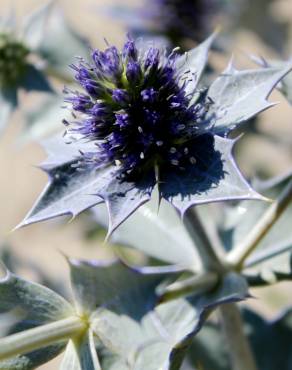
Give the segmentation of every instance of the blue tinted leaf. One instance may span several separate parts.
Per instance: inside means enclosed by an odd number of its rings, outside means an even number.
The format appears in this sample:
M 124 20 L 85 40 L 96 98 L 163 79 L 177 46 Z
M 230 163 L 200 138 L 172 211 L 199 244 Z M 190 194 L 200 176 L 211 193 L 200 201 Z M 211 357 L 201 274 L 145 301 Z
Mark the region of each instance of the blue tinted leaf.
M 192 76 L 192 81 L 188 81 L 182 80 L 182 83 L 186 83 L 185 89 L 186 95 L 194 93 L 200 80 L 205 69 L 208 61 L 208 57 L 209 51 L 213 43 L 217 33 L 214 33 L 206 40 L 198 46 L 182 55 L 176 62 L 176 65 L 181 76 L 184 77 L 184 73 L 189 70 Z
M 97 170 L 87 167 L 81 172 L 74 166 L 79 160 L 82 157 L 79 152 L 80 147 L 79 143 L 65 144 L 64 140 L 53 138 L 46 142 L 46 148 L 49 153 L 49 157 L 42 167 L 49 176 L 49 183 L 31 211 L 19 226 L 27 225 L 36 222 L 49 219 L 57 216 L 69 214 L 73 217 L 84 210 L 93 206 L 101 202 L 101 198 L 96 195 L 97 191 L 110 181 L 111 168 L 104 168 Z
M 195 335 L 200 329 L 207 314 L 219 304 L 226 302 L 244 299 L 247 293 L 247 286 L 243 278 L 231 273 L 225 279 L 223 283 L 215 292 L 196 296 L 188 299 L 181 299 L 160 305 L 153 311 L 144 309 L 144 315 L 138 322 L 131 312 L 130 316 L 120 311 L 104 308 L 96 312 L 93 323 L 93 329 L 103 344 L 107 347 L 107 351 L 97 348 L 102 368 L 109 370 L 117 369 L 134 370 L 146 370 L 167 369 L 175 370 L 180 368 L 180 363 L 191 336 Z
M 292 234 L 291 229 L 292 203 L 284 212 L 276 223 L 272 227 L 267 234 L 258 245 L 257 249 L 253 254 L 246 262 L 246 266 L 251 266 L 251 269 L 246 269 L 247 273 L 265 275 L 266 280 L 277 281 L 277 273 L 291 275 L 291 269 L 290 256 L 292 249 Z M 220 233 L 223 242 L 227 249 L 231 249 L 243 239 L 253 227 L 270 205 L 270 203 L 262 202 L 242 202 L 234 207 L 227 208 L 224 217 L 225 220 L 219 225 Z M 277 197 L 291 178 L 291 171 L 287 174 L 268 181 L 255 183 L 255 187 L 266 196 L 273 199 Z M 253 267 L 252 267 L 257 261 L 259 262 Z
M 46 25 L 51 11 L 55 1 L 49 1 L 45 4 L 35 10 L 34 12 L 30 14 L 24 19 L 22 29 L 23 37 L 26 44 L 29 48 L 36 51 L 43 41 Z
M 142 317 L 145 310 L 148 311 L 153 307 L 157 299 L 155 288 L 160 281 L 166 276 L 162 275 L 143 275 L 136 271 L 132 270 L 120 263 L 116 262 L 112 262 L 82 261 L 70 259 L 71 275 L 72 286 L 76 302 L 80 310 L 91 313 L 96 311 L 100 307 L 105 307 L 119 313 L 129 313 L 133 312 L 135 318 L 138 320 Z
M 146 254 L 169 264 L 174 264 L 182 268 L 196 270 L 200 269 L 199 258 L 192 240 L 187 232 L 176 211 L 166 201 L 162 200 L 158 210 L 158 197 L 154 195 L 152 200 L 138 209 L 132 216 L 115 231 L 111 237 L 111 241 L 120 244 L 138 249 Z M 97 222 L 106 228 L 108 216 L 107 211 L 104 206 L 93 207 L 94 217 Z
M 210 107 L 208 115 L 210 119 L 214 118 L 214 122 L 213 132 L 220 134 L 227 133 L 254 116 L 259 113 L 274 105 L 266 100 L 275 87 L 292 68 L 291 63 L 287 63 L 280 67 L 238 71 L 230 64 L 228 68 L 210 86 L 208 93 L 209 98 L 214 102 Z
M 4 314 L 10 314 L 13 319 L 7 334 L 15 333 L 65 318 L 72 313 L 73 309 L 64 299 L 52 291 L 40 285 L 23 280 L 10 272 L 6 270 L 6 275 L 0 279 L 0 317 Z M 56 356 L 64 349 L 64 343 L 59 343 L 24 355 L 0 362 L 0 369 L 3 370 L 11 369 L 30 370 L 48 361 Z
M 45 75 L 39 70 L 32 65 L 28 65 L 26 69 L 26 71 L 25 75 L 20 83 L 20 87 L 24 89 L 29 92 L 32 91 L 36 91 L 48 93 L 52 93 L 53 91 L 51 86 Z
M 206 203 L 238 199 L 263 199 L 258 193 L 253 190 L 243 177 L 236 165 L 232 156 L 232 152 L 235 141 L 215 136 L 214 148 L 212 150 L 207 146 L 202 145 L 201 151 L 208 151 L 208 153 L 202 153 L 206 167 L 203 171 L 196 166 L 191 166 L 183 172 L 177 172 L 162 173 L 160 186 L 161 196 L 175 206 L 182 216 L 190 206 Z M 205 162 L 208 157 L 208 163 Z
M 42 165 L 42 169 L 48 173 L 50 181 L 33 208 L 21 223 L 19 227 L 58 216 L 69 214 L 73 217 L 86 209 L 104 201 L 108 206 L 110 217 L 110 221 L 109 232 L 111 232 L 122 222 L 133 213 L 136 208 L 150 199 L 150 195 L 154 184 L 154 173 L 147 176 L 138 182 L 133 183 L 120 180 L 118 167 L 112 165 L 96 167 L 84 164 L 80 165 L 83 160 L 83 156 L 79 151 L 83 151 L 96 150 L 94 143 L 81 143 L 77 141 L 73 143 L 66 144 L 63 139 L 53 139 L 47 141 L 47 149 L 49 152 L 49 156 L 46 162 Z

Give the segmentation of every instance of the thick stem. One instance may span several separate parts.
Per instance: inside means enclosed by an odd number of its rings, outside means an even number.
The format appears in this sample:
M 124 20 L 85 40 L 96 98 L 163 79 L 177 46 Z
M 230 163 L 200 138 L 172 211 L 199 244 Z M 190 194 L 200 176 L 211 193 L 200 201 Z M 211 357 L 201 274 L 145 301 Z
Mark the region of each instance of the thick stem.
M 229 304 L 225 304 L 220 307 L 220 311 L 222 320 L 222 327 L 225 334 L 225 339 L 228 345 L 230 358 L 232 366 L 232 370 L 257 370 L 257 368 L 250 346 L 243 330 L 243 324 L 239 309 L 236 304 L 230 303 Z
M 227 263 L 237 270 L 241 270 L 246 259 L 254 250 L 258 244 L 263 238 L 278 219 L 290 203 L 292 199 L 292 179 L 285 188 L 277 200 L 273 202 L 258 222 L 244 240 L 227 255 Z
M 167 287 L 165 291 L 162 295 L 160 299 L 160 303 L 175 299 L 186 296 L 193 293 L 204 292 L 214 288 L 218 281 L 218 274 L 211 272 L 205 272 L 201 274 L 181 281 L 179 281 L 174 283 Z
M 0 361 L 22 354 L 28 353 L 63 340 L 67 340 L 77 335 L 86 329 L 86 322 L 79 317 L 75 316 L 71 317 L 47 324 L 5 337 L 0 339 Z
M 221 264 L 219 258 L 215 252 L 210 240 L 206 232 L 204 227 L 201 222 L 195 209 L 196 208 L 191 208 L 186 212 L 185 219 L 185 225 L 191 237 L 194 242 L 201 257 L 203 264 L 204 269 L 208 271 L 213 270 L 221 270 Z

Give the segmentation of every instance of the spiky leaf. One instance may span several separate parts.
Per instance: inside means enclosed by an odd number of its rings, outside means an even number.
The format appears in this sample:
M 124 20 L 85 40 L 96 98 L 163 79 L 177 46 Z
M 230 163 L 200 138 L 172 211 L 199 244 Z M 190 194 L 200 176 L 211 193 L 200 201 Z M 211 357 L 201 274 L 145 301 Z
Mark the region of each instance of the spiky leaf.
M 235 69 L 231 62 L 229 66 L 211 85 L 208 92 L 208 97 L 213 101 L 208 114 L 211 120 L 213 118 L 215 123 L 213 129 L 217 134 L 227 133 L 254 116 L 274 105 L 266 100 L 274 88 L 292 68 L 291 62 L 278 67 L 239 71 Z
M 216 291 L 186 299 L 179 299 L 173 302 L 160 305 L 153 311 L 153 307 L 156 297 L 154 288 L 162 277 L 158 275 L 141 275 L 119 264 L 103 265 L 72 260 L 71 265 L 72 281 L 76 299 L 82 311 L 91 312 L 91 327 L 98 339 L 97 344 L 97 350 L 102 369 L 107 370 L 119 369 L 152 370 L 159 368 L 172 369 L 178 369 L 184 347 L 190 335 L 194 335 L 200 328 L 207 312 L 222 303 L 244 299 L 247 294 L 247 286 L 245 280 L 235 274 L 228 274 Z
M 0 316 L 9 314 L 11 318 L 11 324 L 6 329 L 6 335 L 19 332 L 44 324 L 50 323 L 66 317 L 72 313 L 72 307 L 61 297 L 52 291 L 42 286 L 22 279 L 13 274 L 7 270 L 5 276 L 0 279 Z M 62 350 L 65 344 L 61 343 L 56 344 L 39 350 L 4 361 L 0 361 L 0 369 L 7 370 L 17 369 L 24 370 L 31 370 L 57 356 Z
M 191 73 L 192 79 L 186 82 L 182 80 L 182 83 L 186 83 L 186 87 L 185 89 L 187 94 L 194 93 L 199 82 L 206 67 L 208 61 L 208 57 L 209 51 L 213 43 L 217 33 L 214 33 L 206 40 L 198 46 L 181 56 L 177 61 L 177 65 L 178 69 L 183 77 L 185 71 L 190 71 Z
M 246 266 L 250 266 L 252 268 L 245 270 L 253 275 L 258 274 L 264 279 L 272 282 L 277 280 L 277 275 L 285 274 L 288 279 L 291 274 L 291 266 L 290 257 L 292 249 L 292 238 L 291 227 L 292 203 L 284 212 L 276 223 L 272 227 L 259 244 L 255 252 L 246 262 Z M 230 250 L 242 240 L 248 234 L 270 205 L 270 203 L 264 202 L 240 202 L 237 206 L 226 209 L 225 220 L 220 228 L 220 233 L 226 249 Z M 261 193 L 270 198 L 275 199 L 291 179 L 291 173 L 290 173 L 265 182 L 258 182 L 255 186 Z
M 112 242 L 138 249 L 147 255 L 151 256 L 168 264 L 173 264 L 184 269 L 199 270 L 200 266 L 199 258 L 192 240 L 183 225 L 177 213 L 166 201 L 162 200 L 158 210 L 158 197 L 154 196 L 152 200 L 138 209 L 132 216 L 115 231 L 111 237 Z M 106 208 L 101 205 L 93 208 L 94 218 L 99 224 L 106 228 L 108 216 Z
M 162 196 L 177 208 L 181 215 L 184 215 L 187 209 L 193 205 L 203 204 L 204 203 L 220 201 L 236 199 L 263 199 L 260 195 L 254 191 L 244 179 L 237 167 L 232 156 L 232 152 L 235 141 L 215 136 L 214 150 L 208 154 L 208 164 L 205 170 L 201 171 L 195 166 L 191 166 L 186 171 L 179 173 L 170 172 L 162 174 L 160 188 Z M 202 151 L 206 150 L 202 145 Z M 202 156 L 205 160 L 204 152 Z
M 83 163 L 83 155 L 80 151 L 96 150 L 94 143 L 83 143 L 76 141 L 67 145 L 64 140 L 55 138 L 46 141 L 45 145 L 49 155 L 48 160 L 41 166 L 44 171 L 48 173 L 50 179 L 49 183 L 31 211 L 25 218 L 19 226 L 23 226 L 36 222 L 49 219 L 57 216 L 69 214 L 73 217 L 85 210 L 103 201 L 108 205 L 110 216 L 110 231 L 114 230 L 123 220 L 133 213 L 135 209 L 149 199 L 154 183 L 154 173 L 147 176 L 137 183 L 122 181 L 119 177 L 119 169 L 115 166 L 107 166 L 93 167 Z

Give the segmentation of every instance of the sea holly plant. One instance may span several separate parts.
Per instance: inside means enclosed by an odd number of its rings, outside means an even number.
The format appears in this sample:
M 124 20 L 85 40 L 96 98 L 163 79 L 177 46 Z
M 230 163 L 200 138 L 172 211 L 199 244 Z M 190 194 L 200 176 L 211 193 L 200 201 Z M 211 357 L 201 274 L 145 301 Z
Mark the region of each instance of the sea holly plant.
M 108 217 L 108 237 L 122 235 L 122 242 L 135 248 L 156 259 L 156 265 L 134 267 L 119 253 L 121 262 L 105 265 L 95 262 L 69 260 L 75 300 L 73 306 L 68 303 L 52 304 L 59 309 L 44 315 L 34 325 L 34 298 L 22 291 L 22 285 L 26 284 L 30 292 L 32 283 L 22 283 L 8 271 L 0 283 L 2 312 L 9 316 L 12 306 L 28 313 L 20 316 L 21 325 L 14 326 L 0 342 L 0 354 L 5 370 L 21 360 L 20 368 L 33 368 L 44 362 L 43 347 L 47 356 L 51 351 L 46 348 L 53 346 L 54 355 L 67 346 L 61 369 L 92 369 L 177 370 L 184 367 L 183 360 L 192 338 L 199 331 L 213 309 L 219 306 L 223 326 L 230 349 L 229 358 L 230 367 L 235 370 L 255 370 L 257 366 L 244 333 L 241 316 L 234 302 L 249 298 L 248 285 L 254 277 L 246 274 L 247 261 L 259 244 L 288 208 L 292 193 L 292 183 L 289 176 L 279 183 L 275 194 L 260 195 L 243 177 L 233 158 L 234 130 L 272 105 L 267 99 L 270 93 L 291 70 L 291 62 L 280 66 L 238 71 L 231 61 L 225 71 L 206 87 L 203 78 L 210 48 L 215 37 L 214 34 L 199 46 L 182 55 L 177 48 L 168 53 L 153 43 L 138 42 L 128 36 L 122 50 L 108 44 L 105 51 L 93 50 L 90 62 L 80 58 L 70 66 L 80 89 L 65 88 L 65 101 L 72 112 L 72 119 L 64 118 L 65 133 L 62 137 L 52 138 L 45 143 L 49 156 L 42 168 L 49 176 L 49 183 L 33 208 L 19 227 L 65 214 L 74 216 L 101 203 L 95 210 L 97 219 Z M 227 253 L 220 246 L 220 239 L 215 237 L 207 226 L 212 220 L 209 214 L 201 213 L 196 206 L 232 200 L 266 205 L 254 226 L 249 224 L 248 229 Z M 141 237 L 139 231 L 152 223 L 156 236 Z
M 76 118 L 70 121 L 64 120 L 66 130 L 64 138 L 48 141 L 49 158 L 41 167 L 48 173 L 50 181 L 37 203 L 23 221 L 20 226 L 66 214 L 75 216 L 82 211 L 99 203 L 106 203 L 109 214 L 109 235 L 143 204 L 150 200 L 155 188 L 158 192 L 158 205 L 161 199 L 165 199 L 175 207 L 182 217 L 191 206 L 211 202 L 240 199 L 263 199 L 245 180 L 236 165 L 232 155 L 235 140 L 227 137 L 232 131 L 260 112 L 272 106 L 267 97 L 280 80 L 292 69 L 288 62 L 284 67 L 237 71 L 231 62 L 226 70 L 207 87 L 201 86 L 201 81 L 208 58 L 208 51 L 216 35 L 212 35 L 201 45 L 181 56 L 175 48 L 170 55 L 152 45 L 139 45 L 129 36 L 121 52 L 111 45 L 104 52 L 97 50 L 93 51 L 91 64 L 82 59 L 71 67 L 82 89 L 78 90 L 65 89 L 65 99 Z
M 178 368 L 191 337 L 196 334 L 208 314 L 219 304 L 241 300 L 247 296 L 247 286 L 244 279 L 233 273 L 226 275 L 224 282 L 211 292 L 186 299 L 181 298 L 155 306 L 158 300 L 159 291 L 163 292 L 163 281 L 170 277 L 163 274 L 154 274 L 146 275 L 130 269 L 119 262 L 98 263 L 93 261 L 82 261 L 70 259 L 71 281 L 75 303 L 71 304 L 62 297 L 45 287 L 22 279 L 6 269 L 5 274 L 0 281 L 0 291 L 1 295 L 0 314 L 14 319 L 6 320 L 5 327 L 1 327 L 1 332 L 6 331 L 6 337 L 0 339 L 0 369 L 33 369 L 50 360 L 65 350 L 65 354 L 60 369 L 76 370 L 105 369 L 137 369 Z
M 56 94 L 53 89 L 48 77 L 54 77 L 63 82 L 70 82 L 70 77 L 67 72 L 67 66 L 69 62 L 74 55 L 87 56 L 87 48 L 85 40 L 74 31 L 66 22 L 60 10 L 55 5 L 52 1 L 36 10 L 25 18 L 21 23 L 17 24 L 13 13 L 9 16 L 0 18 L 0 103 L 1 107 L 0 120 L 0 130 L 2 131 L 8 122 L 11 115 L 18 105 L 19 94 L 22 90 L 26 92 L 39 92 L 49 94 Z M 28 123 L 29 125 L 29 115 L 27 115 Z M 58 100 L 56 104 L 60 105 Z

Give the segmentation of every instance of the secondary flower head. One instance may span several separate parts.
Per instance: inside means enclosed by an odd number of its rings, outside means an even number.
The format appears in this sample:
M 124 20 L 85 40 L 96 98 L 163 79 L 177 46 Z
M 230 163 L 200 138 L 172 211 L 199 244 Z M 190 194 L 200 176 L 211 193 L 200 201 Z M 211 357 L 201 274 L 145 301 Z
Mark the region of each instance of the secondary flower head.
M 121 170 L 121 176 L 126 179 L 137 177 L 154 169 L 159 171 L 165 169 L 184 171 L 191 165 L 196 167 L 206 165 L 206 156 L 202 155 L 200 146 L 202 142 L 212 151 L 213 137 L 206 134 L 206 130 L 210 125 L 210 119 L 205 118 L 210 103 L 206 98 L 204 91 L 199 92 L 196 100 L 192 102 L 192 95 L 187 92 L 185 88 L 187 81 L 194 78 L 191 71 L 186 71 L 182 77 L 177 62 L 180 57 L 177 49 L 167 56 L 164 51 L 152 46 L 145 51 L 138 50 L 134 41 L 129 37 L 120 53 L 113 45 L 104 51 L 95 50 L 92 54 L 92 62 L 88 64 L 82 61 L 77 65 L 72 66 L 75 72 L 75 77 L 82 87 L 83 91 L 72 92 L 66 91 L 68 95 L 65 100 L 70 103 L 77 119 L 73 123 L 73 127 L 68 131 L 80 134 L 85 138 L 96 142 L 96 153 L 87 154 L 87 160 L 99 167 L 102 164 L 112 164 Z
M 27 64 L 27 58 L 29 51 L 26 46 L 19 41 L 14 39 L 12 35 L 5 33 L 0 33 L 0 87 L 2 88 L 14 86 L 20 79 L 24 75 Z
M 169 54 L 151 44 L 134 42 L 129 36 L 121 51 L 110 45 L 105 51 L 95 50 L 89 63 L 79 58 L 79 63 L 72 65 L 76 79 L 82 88 L 76 91 L 65 89 L 65 99 L 72 110 L 73 121 L 63 120 L 68 129 L 64 139 L 53 139 L 47 143 L 49 158 L 42 168 L 50 175 L 50 184 L 21 225 L 31 223 L 65 214 L 76 215 L 82 211 L 104 201 L 109 211 L 109 234 L 139 207 L 150 199 L 156 187 L 160 200 L 164 199 L 172 204 L 182 216 L 190 206 L 204 203 L 234 199 L 263 199 L 246 182 L 237 167 L 232 155 L 234 141 L 228 138 L 229 132 L 273 104 L 267 101 L 268 95 L 291 68 L 289 63 L 278 67 L 239 71 L 231 63 L 225 71 L 208 86 L 204 86 L 202 77 L 208 60 L 208 53 L 214 38 L 213 34 L 204 43 L 182 55 L 175 49 Z
M 214 21 L 218 11 L 219 5 L 222 7 L 218 0 L 152 0 L 150 10 L 145 10 L 150 8 L 147 0 L 145 3 L 145 7 L 144 14 L 153 22 L 153 28 L 167 36 L 174 42 L 178 42 L 182 38 L 190 38 L 200 42 L 214 26 Z

